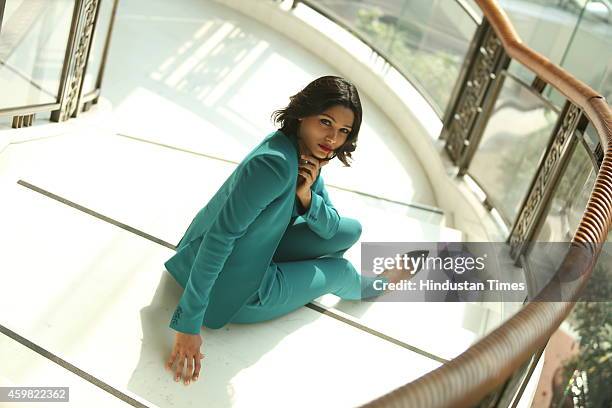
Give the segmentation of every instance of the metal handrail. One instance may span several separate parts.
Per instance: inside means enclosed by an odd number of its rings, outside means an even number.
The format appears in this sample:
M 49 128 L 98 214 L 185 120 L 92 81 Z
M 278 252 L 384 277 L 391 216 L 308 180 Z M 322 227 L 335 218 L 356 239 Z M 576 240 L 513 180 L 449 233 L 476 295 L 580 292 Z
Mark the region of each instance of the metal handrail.
M 604 154 L 590 197 L 567 253 L 554 277 L 538 296 L 505 322 L 452 360 L 419 378 L 368 403 L 363 407 L 469 407 L 479 403 L 490 393 L 502 385 L 536 353 L 544 347 L 550 337 L 571 311 L 589 279 L 607 236 L 612 220 L 612 111 L 603 96 L 565 70 L 523 43 L 507 16 L 495 0 L 476 0 L 484 15 L 498 36 L 507 54 L 533 72 L 542 80 L 555 88 L 574 104 L 582 109 L 597 131 Z M 543 300 L 553 298 L 559 291 L 562 283 L 564 301 L 555 302 Z

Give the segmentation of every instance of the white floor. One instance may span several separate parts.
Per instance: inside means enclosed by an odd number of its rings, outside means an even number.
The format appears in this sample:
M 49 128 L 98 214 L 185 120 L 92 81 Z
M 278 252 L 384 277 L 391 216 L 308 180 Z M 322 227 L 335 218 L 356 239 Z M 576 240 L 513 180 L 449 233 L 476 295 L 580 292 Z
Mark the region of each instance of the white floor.
M 22 211 L 1 222 L 17 233 L 11 238 L 29 245 L 16 245 L 3 238 L 2 245 L 11 249 L 5 258 L 13 273 L 4 279 L 0 295 L 0 318 L 5 326 L 61 357 L 119 390 L 126 390 L 162 407 L 172 404 L 183 406 L 196 397 L 213 406 L 243 405 L 257 401 L 280 404 L 299 392 L 305 382 L 329 390 L 302 399 L 304 406 L 320 403 L 323 396 L 335 405 L 353 406 L 438 366 L 433 361 L 346 325 L 306 308 L 270 323 L 255 325 L 233 325 L 223 330 L 204 332 L 204 350 L 207 355 L 201 380 L 184 389 L 163 370 L 163 363 L 171 350 L 173 334 L 167 327 L 174 306 L 180 295 L 180 288 L 160 266 L 172 251 L 113 226 L 16 186 L 10 202 Z M 5 356 L 11 362 L 5 375 L 14 384 L 31 383 L 36 377 L 29 377 L 29 366 Z M 360 367 L 375 370 L 370 376 L 344 374 L 360 372 Z M 60 378 L 51 378 L 54 384 L 63 383 Z M 14 288 L 31 287 L 28 293 Z M 36 247 L 36 257 L 28 251 Z
M 307 308 L 275 320 L 257 325 L 229 325 L 225 330 L 203 332 L 208 359 L 202 381 L 181 392 L 161 366 L 172 345 L 172 331 L 166 327 L 182 290 L 164 269 L 163 262 L 172 255 L 173 250 L 18 183 L 19 179 L 173 245 L 179 240 L 194 214 L 206 201 L 236 164 L 107 133 L 94 128 L 79 127 L 73 133 L 8 145 L 0 156 L 0 179 L 5 211 L 0 216 L 0 245 L 5 249 L 4 264 L 11 273 L 4 276 L 0 292 L 0 323 L 46 349 L 57 354 L 119 390 L 162 406 L 186 401 L 198 392 L 205 401 L 224 406 L 264 398 L 274 406 L 300 391 L 291 384 L 303 381 L 333 390 L 304 399 L 304 405 L 333 401 L 340 406 L 354 406 L 439 366 L 439 361 L 423 356 L 425 352 L 447 359 L 457 355 L 482 334 L 483 307 L 467 304 L 340 301 L 335 295 L 325 295 L 316 302 L 336 309 L 338 313 L 406 344 L 402 347 Z M 380 211 L 373 199 L 329 188 L 336 206 L 346 215 L 358 217 L 364 225 L 363 241 L 416 241 L 461 240 L 461 232 L 397 213 Z M 360 250 L 356 245 L 345 254 L 354 264 L 360 265 Z M 260 394 L 270 384 L 256 381 L 263 377 L 285 391 Z M 194 174 L 204 174 L 206 182 L 193 186 Z M 9 370 L 8 380 L 18 384 L 21 377 Z M 313 345 L 318 348 L 316 353 L 303 353 Z M 31 287 L 27 295 L 15 288 Z M 291 359 L 291 368 L 280 365 Z M 363 374 L 375 368 L 367 380 Z M 291 380 L 284 372 L 292 368 Z
M 10 185 L 5 178 L 2 188 L 8 204 L 0 222 L 12 233 L 1 234 L 0 243 L 6 250 L 5 265 L 10 265 L 11 274 L 4 277 L 0 295 L 0 321 L 7 327 L 116 388 L 127 391 L 160 406 L 176 405 L 183 406 L 195 397 L 213 406 L 243 405 L 258 403 L 279 406 L 299 393 L 305 383 L 314 385 L 322 392 L 302 397 L 303 407 L 324 402 L 339 406 L 354 406 L 402 384 L 436 367 L 439 363 L 306 308 L 268 323 L 253 325 L 231 325 L 225 329 L 203 333 L 207 358 L 201 379 L 187 388 L 173 382 L 167 372 L 163 371 L 163 362 L 171 350 L 173 334 L 167 327 L 173 308 L 180 295 L 180 288 L 164 270 L 162 264 L 171 254 L 171 250 L 15 183 Z M 36 380 L 19 368 L 21 362 L 13 361 L 5 375 L 10 383 L 21 384 Z M 135 190 L 122 204 L 138 213 L 139 204 L 129 200 L 139 194 Z M 40 144 L 39 153 L 53 155 L 53 150 L 41 142 L 27 142 L 28 147 Z M 9 147 L 4 154 L 24 163 L 15 151 L 27 144 Z M 32 174 L 22 177 L 45 189 L 50 187 Z M 90 202 L 90 208 L 100 210 L 100 206 Z M 62 383 L 63 379 L 54 377 L 53 384 Z M 27 292 L 15 288 L 30 287 Z
M 68 387 L 68 402 L 57 402 L 56 405 L 75 407 L 96 406 L 113 407 L 128 407 L 133 406 L 115 396 L 110 394 L 68 370 L 56 364 L 52 363 L 46 358 L 20 343 L 0 334 L 0 358 L 2 362 L 2 370 L 0 374 L 0 387 L 22 387 L 26 386 L 51 387 Z M 45 402 L 20 402 L 2 402 L 0 406 L 8 408 L 41 408 Z M 131 398 L 139 398 L 131 394 Z
M 0 146 L 0 193 L 2 200 L 0 239 L 5 270 L 0 287 L 0 323 L 123 393 L 148 405 L 265 406 L 355 406 L 398 387 L 439 366 L 439 359 L 452 359 L 499 322 L 499 310 L 467 303 L 349 302 L 327 294 L 316 302 L 396 340 L 396 344 L 306 307 L 275 320 L 254 325 L 231 324 L 220 330 L 203 331 L 205 360 L 201 379 L 188 387 L 175 383 L 162 366 L 173 345 L 173 331 L 167 327 L 182 290 L 163 268 L 174 250 L 17 183 L 19 179 L 165 242 L 176 245 L 194 215 L 214 193 L 244 154 L 274 127 L 268 118 L 271 112 L 287 103 L 288 97 L 317 76 L 332 73 L 324 64 L 268 29 L 214 3 L 198 1 L 121 1 L 102 92 L 107 99 L 79 118 L 44 128 L 57 136 Z M 364 226 L 362 241 L 460 241 L 462 232 L 444 226 L 441 214 L 391 202 L 384 199 L 435 206 L 428 178 L 377 105 L 361 94 L 365 115 L 354 167 L 344 169 L 338 162 L 325 167 L 325 179 L 334 204 L 343 215 L 358 218 Z M 80 394 L 101 395 L 95 403 L 106 406 L 125 403 L 0 334 L 0 361 L 10 361 L 0 373 L 2 383 L 21 385 L 38 383 L 44 373 L 60 370 L 47 385 L 72 385 L 75 407 Z M 0 136 L 36 134 L 37 127 L 0 132 Z M 345 255 L 359 267 L 360 248 L 355 245 Z M 16 355 L 22 356 L 29 371 L 15 361 Z M 306 383 L 318 392 L 304 392 Z

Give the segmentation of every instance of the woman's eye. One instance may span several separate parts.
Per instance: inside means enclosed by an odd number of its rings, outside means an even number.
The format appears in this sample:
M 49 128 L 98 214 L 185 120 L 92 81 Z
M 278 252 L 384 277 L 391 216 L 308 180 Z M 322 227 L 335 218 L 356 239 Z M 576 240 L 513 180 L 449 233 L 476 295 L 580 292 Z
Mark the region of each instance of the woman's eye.
M 321 123 L 325 124 L 326 125 L 332 124 L 328 121 L 330 120 L 325 119 L 321 119 Z

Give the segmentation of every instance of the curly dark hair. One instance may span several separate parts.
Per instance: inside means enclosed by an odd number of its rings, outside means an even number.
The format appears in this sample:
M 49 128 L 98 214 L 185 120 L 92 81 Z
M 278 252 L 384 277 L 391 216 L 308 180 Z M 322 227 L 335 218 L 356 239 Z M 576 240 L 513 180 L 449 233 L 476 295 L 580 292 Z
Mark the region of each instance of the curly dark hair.
M 351 129 L 344 144 L 335 150 L 330 160 L 337 156 L 346 167 L 350 167 L 347 158 L 353 160 L 351 152 L 355 151 L 362 118 L 362 107 L 357 89 L 351 82 L 341 77 L 328 75 L 317 78 L 296 94 L 291 96 L 289 105 L 282 109 L 275 110 L 271 116 L 274 123 L 280 124 L 280 131 L 286 134 L 296 134 L 300 123 L 299 118 L 320 114 L 330 107 L 340 105 L 352 110 L 354 114 L 354 121 Z

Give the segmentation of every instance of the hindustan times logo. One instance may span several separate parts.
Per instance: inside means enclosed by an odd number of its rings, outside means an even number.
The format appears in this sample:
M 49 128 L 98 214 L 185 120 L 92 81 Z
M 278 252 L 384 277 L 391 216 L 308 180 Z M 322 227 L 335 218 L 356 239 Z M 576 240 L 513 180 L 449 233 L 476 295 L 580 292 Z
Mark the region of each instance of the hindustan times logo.
M 449 271 L 453 271 L 458 274 L 462 274 L 467 270 L 476 270 L 481 271 L 485 268 L 484 261 L 485 256 L 452 256 L 448 257 L 430 256 L 421 255 L 416 257 L 405 254 L 401 255 L 397 254 L 395 257 L 373 257 L 373 272 L 378 275 L 382 273 L 385 269 L 397 268 L 398 269 L 409 269 L 412 273 L 421 269 L 433 269 Z

